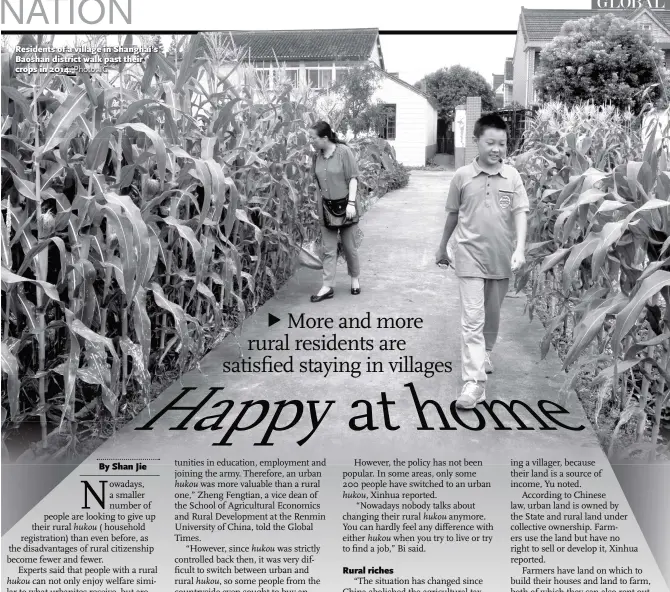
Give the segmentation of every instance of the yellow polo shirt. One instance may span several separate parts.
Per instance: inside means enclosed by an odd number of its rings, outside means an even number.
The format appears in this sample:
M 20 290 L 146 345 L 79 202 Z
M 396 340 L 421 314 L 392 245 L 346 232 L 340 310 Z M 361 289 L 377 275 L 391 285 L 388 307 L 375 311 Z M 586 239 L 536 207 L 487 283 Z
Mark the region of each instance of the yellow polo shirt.
M 450 184 L 446 206 L 446 212 L 458 212 L 458 225 L 455 231 L 455 241 L 454 266 L 456 275 L 460 277 L 475 277 L 489 279 L 500 279 L 513 278 L 511 267 L 511 257 L 514 250 L 516 235 L 514 216 L 519 211 L 529 212 L 529 201 L 520 175 L 515 168 L 501 163 L 497 172 L 493 174 L 485 173 L 476 159 L 470 164 L 462 167 L 457 170 Z

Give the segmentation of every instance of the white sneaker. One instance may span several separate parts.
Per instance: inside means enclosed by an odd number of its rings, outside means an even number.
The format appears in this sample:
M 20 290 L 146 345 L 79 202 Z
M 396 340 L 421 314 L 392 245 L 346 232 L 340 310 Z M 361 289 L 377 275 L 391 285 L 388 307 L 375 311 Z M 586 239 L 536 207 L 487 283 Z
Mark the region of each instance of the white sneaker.
M 482 402 L 486 399 L 484 387 L 475 382 L 470 381 L 465 384 L 459 397 L 456 402 L 456 407 L 462 409 L 473 409 L 477 404 Z
M 490 351 L 486 350 L 485 355 L 485 373 L 487 374 L 491 374 L 494 372 L 494 368 L 491 359 L 490 355 Z

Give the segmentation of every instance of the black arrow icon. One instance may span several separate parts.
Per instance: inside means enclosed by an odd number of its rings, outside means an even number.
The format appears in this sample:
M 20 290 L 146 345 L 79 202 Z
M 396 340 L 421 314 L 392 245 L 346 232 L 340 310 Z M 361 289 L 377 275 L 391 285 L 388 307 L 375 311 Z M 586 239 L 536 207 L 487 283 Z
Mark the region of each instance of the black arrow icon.
M 270 327 L 279 322 L 280 320 L 279 318 L 270 313 L 269 312 L 268 319 L 268 326 L 270 326 Z

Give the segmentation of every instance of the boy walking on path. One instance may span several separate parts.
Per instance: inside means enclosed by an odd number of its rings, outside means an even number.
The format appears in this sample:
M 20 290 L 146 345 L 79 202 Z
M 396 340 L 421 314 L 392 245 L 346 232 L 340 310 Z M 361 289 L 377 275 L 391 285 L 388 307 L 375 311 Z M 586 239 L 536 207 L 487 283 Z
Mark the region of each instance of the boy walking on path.
M 471 163 L 458 169 L 452 179 L 445 208 L 448 213 L 441 242 L 436 255 L 437 264 L 451 264 L 447 254 L 447 244 L 455 229 L 454 269 L 459 281 L 462 337 L 461 345 L 463 389 L 456 403 L 458 408 L 471 409 L 485 400 L 486 374 L 493 372 L 490 355 L 497 338 L 501 306 L 513 274 L 525 261 L 524 255 L 529 204 L 524 186 L 517 170 L 500 162 L 506 153 L 507 139 L 507 125 L 497 114 L 489 114 L 481 117 L 474 126 L 474 140 L 478 149 L 478 157 Z

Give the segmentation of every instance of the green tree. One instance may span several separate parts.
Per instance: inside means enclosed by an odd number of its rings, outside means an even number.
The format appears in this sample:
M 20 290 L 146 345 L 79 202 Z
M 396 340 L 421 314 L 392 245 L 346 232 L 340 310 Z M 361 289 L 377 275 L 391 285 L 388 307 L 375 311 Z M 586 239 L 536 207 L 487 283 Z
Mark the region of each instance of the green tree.
M 338 78 L 331 90 L 339 97 L 341 108 L 339 115 L 340 124 L 342 129 L 346 128 L 356 136 L 378 129 L 384 124 L 386 116 L 386 108 L 382 102 L 373 99 L 373 95 L 380 86 L 384 75 L 374 64 L 370 63 L 361 66 L 354 66 L 345 71 L 338 71 Z
M 434 97 L 439 105 L 438 114 L 443 120 L 448 120 L 453 117 L 456 106 L 465 103 L 466 97 L 482 97 L 482 110 L 491 111 L 496 108 L 495 94 L 483 76 L 473 70 L 459 65 L 455 65 L 448 68 L 443 68 L 426 76 L 414 85 L 417 89 L 423 89 L 425 84 L 425 92 Z
M 570 105 L 589 100 L 597 104 L 610 103 L 619 108 L 630 108 L 637 113 L 648 100 L 655 101 L 663 96 L 667 75 L 663 63 L 663 54 L 654 44 L 649 33 L 640 29 L 635 23 L 608 13 L 589 18 L 566 22 L 557 37 L 542 50 L 535 83 L 541 101 L 555 99 Z

